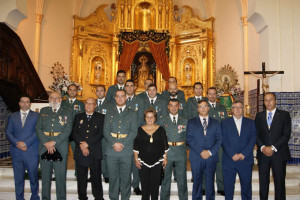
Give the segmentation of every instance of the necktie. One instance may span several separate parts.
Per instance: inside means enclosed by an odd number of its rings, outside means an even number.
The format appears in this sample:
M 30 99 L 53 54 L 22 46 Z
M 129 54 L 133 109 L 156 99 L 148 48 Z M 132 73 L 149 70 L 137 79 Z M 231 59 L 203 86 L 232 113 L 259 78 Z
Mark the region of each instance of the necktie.
M 173 122 L 176 126 L 176 117 L 173 117 Z
M 99 104 L 98 106 L 102 105 L 102 101 L 100 99 Z
M 204 131 L 204 135 L 206 135 L 207 125 L 207 123 L 206 118 L 203 118 L 203 125 Z
M 199 98 L 197 98 L 198 103 L 201 99 Z
M 131 101 L 131 98 L 129 96 L 128 101 Z
M 272 123 L 272 112 L 270 112 L 269 111 L 267 121 L 268 125 L 269 129 Z
M 25 112 L 22 113 L 23 116 L 21 120 L 22 124 L 22 126 L 23 128 L 26 120 L 27 114 L 26 112 Z
M 123 87 L 120 87 L 120 90 L 123 90 Z
M 88 122 L 91 118 L 92 116 L 92 115 L 87 115 Z
M 154 101 L 155 100 L 151 99 L 151 105 L 154 105 Z
M 56 113 L 57 109 L 55 107 L 53 110 L 53 113 Z
M 119 108 L 120 112 L 121 115 L 122 112 L 122 108 Z
M 212 108 L 215 109 L 215 104 L 212 104 Z
M 69 104 L 70 102 L 70 106 L 71 104 L 72 106 L 73 100 L 70 100 Z

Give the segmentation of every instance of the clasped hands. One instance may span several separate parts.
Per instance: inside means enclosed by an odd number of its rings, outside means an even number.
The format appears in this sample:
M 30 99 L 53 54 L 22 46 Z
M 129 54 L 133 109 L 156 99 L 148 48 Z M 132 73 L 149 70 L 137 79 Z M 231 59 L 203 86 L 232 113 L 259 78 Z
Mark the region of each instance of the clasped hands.
M 200 154 L 202 158 L 206 160 L 207 159 L 211 156 L 210 152 L 207 150 L 203 150 Z
M 270 157 L 271 156 L 274 154 L 274 151 L 272 150 L 272 146 L 266 146 L 262 148 L 262 153 L 266 156 Z
M 54 140 L 52 140 L 47 142 L 43 145 L 46 147 L 49 154 L 53 154 L 56 150 L 55 145 L 56 144 Z
M 15 146 L 23 151 L 26 151 L 27 149 L 27 148 L 26 144 L 22 141 L 18 142 L 16 142 L 17 146 Z
M 231 158 L 235 161 L 244 160 L 245 158 L 245 156 L 243 154 L 239 153 L 240 154 L 236 154 Z
M 81 141 L 79 147 L 80 145 L 80 148 L 84 156 L 88 156 L 89 154 L 89 148 L 88 150 L 89 145 L 84 141 Z
M 123 150 L 124 146 L 122 143 L 116 142 L 115 144 L 114 142 L 113 149 L 117 152 L 121 152 Z

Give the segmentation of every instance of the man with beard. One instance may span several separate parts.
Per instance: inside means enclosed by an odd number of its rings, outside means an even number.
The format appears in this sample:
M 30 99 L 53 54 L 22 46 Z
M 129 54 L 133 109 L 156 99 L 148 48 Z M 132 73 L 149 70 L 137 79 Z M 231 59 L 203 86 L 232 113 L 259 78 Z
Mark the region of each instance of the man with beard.
M 117 73 L 117 84 L 113 85 L 108 88 L 106 96 L 107 100 L 111 102 L 115 102 L 115 97 L 117 89 L 118 90 L 124 90 L 125 85 L 126 73 L 124 70 L 119 70 Z
M 171 84 L 175 84 L 177 88 L 177 81 L 176 77 L 170 77 L 168 81 L 169 87 Z M 169 90 L 166 90 L 161 93 L 162 97 L 163 98 L 168 99 L 169 94 Z M 183 91 L 178 89 L 178 97 L 182 99 L 185 99 L 185 96 Z
M 51 177 L 52 171 L 54 168 L 56 187 L 56 191 L 57 199 L 62 200 L 66 200 L 66 177 L 67 165 L 68 151 L 69 137 L 71 133 L 73 120 L 72 116 L 72 112 L 69 108 L 61 107 L 61 95 L 56 92 L 52 92 L 49 97 L 49 102 L 50 106 L 41 109 L 40 113 L 36 127 L 36 132 L 40 143 L 39 152 L 40 156 L 47 152 L 50 154 L 58 153 L 62 156 L 62 160 L 58 162 L 48 160 L 44 160 L 40 159 L 40 163 L 42 174 L 42 200 L 51 200 Z
M 178 111 L 179 116 L 186 118 L 187 118 L 187 105 L 185 99 L 181 97 L 183 95 L 179 95 L 180 93 L 176 83 L 171 83 L 169 86 L 168 92 L 169 96 L 167 96 L 167 102 L 170 99 L 177 99 L 179 102 L 179 113 Z

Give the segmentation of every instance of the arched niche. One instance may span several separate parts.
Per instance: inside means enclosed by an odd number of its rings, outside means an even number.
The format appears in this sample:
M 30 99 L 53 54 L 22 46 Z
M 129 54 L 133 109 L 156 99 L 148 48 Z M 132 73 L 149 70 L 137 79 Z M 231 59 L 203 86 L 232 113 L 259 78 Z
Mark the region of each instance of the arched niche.
M 91 61 L 90 66 L 90 84 L 93 85 L 105 85 L 106 70 L 106 66 L 105 59 L 99 56 L 95 56 Z

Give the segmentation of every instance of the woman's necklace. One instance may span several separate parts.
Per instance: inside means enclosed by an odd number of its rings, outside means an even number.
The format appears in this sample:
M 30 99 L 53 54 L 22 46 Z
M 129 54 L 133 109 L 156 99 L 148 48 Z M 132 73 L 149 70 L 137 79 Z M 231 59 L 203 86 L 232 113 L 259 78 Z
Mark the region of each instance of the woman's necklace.
M 151 134 L 147 133 L 149 136 L 150 134 L 150 143 L 153 143 L 153 133 Z M 151 131 L 152 133 L 152 130 L 156 127 L 152 127 L 148 128 L 147 126 L 147 130 L 150 132 Z

